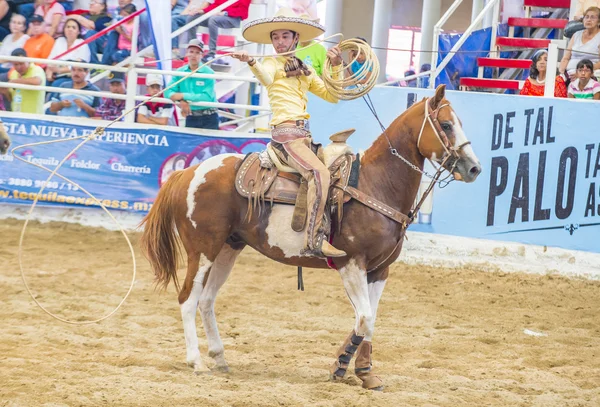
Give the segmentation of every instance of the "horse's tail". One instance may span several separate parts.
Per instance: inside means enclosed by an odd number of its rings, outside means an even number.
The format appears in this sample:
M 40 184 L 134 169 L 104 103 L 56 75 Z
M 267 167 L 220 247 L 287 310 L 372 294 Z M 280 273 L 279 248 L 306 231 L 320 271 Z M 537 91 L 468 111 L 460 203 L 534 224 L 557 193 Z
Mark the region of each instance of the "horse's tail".
M 178 171 L 173 173 L 159 191 L 158 195 L 150 211 L 140 224 L 145 226 L 140 242 L 141 247 L 155 274 L 155 283 L 165 290 L 172 279 L 178 293 L 180 288 L 177 276 L 177 270 L 180 262 L 181 242 L 175 227 L 174 217 L 175 213 L 174 201 L 177 195 L 175 190 L 184 171 Z

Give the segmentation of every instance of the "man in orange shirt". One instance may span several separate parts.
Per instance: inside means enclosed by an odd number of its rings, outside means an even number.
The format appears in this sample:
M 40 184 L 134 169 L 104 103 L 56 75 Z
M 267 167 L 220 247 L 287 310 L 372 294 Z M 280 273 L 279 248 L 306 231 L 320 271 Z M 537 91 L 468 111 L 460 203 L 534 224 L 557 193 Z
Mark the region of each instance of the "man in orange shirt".
M 44 20 L 42 16 L 38 15 L 33 15 L 30 20 L 31 32 L 31 37 L 25 42 L 24 47 L 29 57 L 34 58 L 40 58 L 45 59 L 49 56 L 54 44 L 54 38 L 52 37 L 44 31 Z

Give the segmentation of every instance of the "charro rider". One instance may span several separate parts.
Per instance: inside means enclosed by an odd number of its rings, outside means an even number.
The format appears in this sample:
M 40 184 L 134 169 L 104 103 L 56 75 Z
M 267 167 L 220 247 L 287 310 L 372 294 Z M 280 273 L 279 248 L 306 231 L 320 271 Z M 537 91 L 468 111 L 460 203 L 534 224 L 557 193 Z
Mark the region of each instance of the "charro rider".
M 311 135 L 308 124 L 309 115 L 306 110 L 308 91 L 331 103 L 337 103 L 338 99 L 328 92 L 323 82 L 311 67 L 306 66 L 302 61 L 293 55 L 269 57 L 260 62 L 249 56 L 245 50 L 235 54 L 234 57 L 249 64 L 250 68 L 260 82 L 267 89 L 273 118 L 270 123 L 272 130 L 272 144 L 281 159 L 289 166 L 297 170 L 308 183 L 308 224 L 306 228 L 303 255 L 318 257 L 343 257 L 346 253 L 333 247 L 324 237 L 323 223 L 324 211 L 330 183 L 330 175 L 328 169 L 317 157 L 311 148 Z M 271 18 L 258 19 L 247 24 L 243 30 L 244 38 L 253 43 L 272 44 L 278 55 L 295 50 L 299 42 L 309 42 L 325 32 L 325 28 L 313 20 L 299 17 L 290 9 L 282 8 Z M 333 66 L 342 65 L 341 51 L 337 45 L 327 51 L 327 57 Z

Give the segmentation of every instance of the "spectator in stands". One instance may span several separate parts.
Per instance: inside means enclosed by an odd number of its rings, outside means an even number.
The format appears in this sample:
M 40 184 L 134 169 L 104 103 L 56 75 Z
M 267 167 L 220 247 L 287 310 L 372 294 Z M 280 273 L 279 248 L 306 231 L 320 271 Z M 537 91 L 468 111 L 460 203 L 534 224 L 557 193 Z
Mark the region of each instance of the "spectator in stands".
M 57 38 L 48 59 L 54 59 L 68 50 L 79 45 L 84 41 L 81 37 L 81 26 L 77 20 L 69 18 L 65 23 L 64 36 Z M 48 83 L 52 82 L 52 86 L 60 86 L 61 83 L 69 80 L 71 74 L 71 70 L 69 66 L 48 65 L 46 69 L 47 79 Z M 87 44 L 83 44 L 79 48 L 60 57 L 59 60 L 79 60 L 85 62 L 90 62 L 90 50 Z
M 599 54 L 600 42 L 600 8 L 596 7 L 591 7 L 586 10 L 584 17 L 584 30 L 576 32 L 572 37 L 559 67 L 560 73 L 568 75 L 571 80 L 576 79 L 576 68 L 578 63 L 583 59 L 590 59 L 595 65 L 595 69 L 600 68 L 600 58 Z M 592 59 L 590 54 L 595 55 Z
M 576 0 L 577 2 L 577 6 L 574 15 L 574 19 L 576 20 L 580 20 L 584 19 L 585 11 L 592 7 L 595 7 L 600 8 L 600 0 Z
M 430 77 L 428 76 L 420 76 L 417 80 L 417 87 L 422 88 L 428 88 L 429 86 L 429 81 Z M 427 63 L 421 65 L 420 69 L 420 73 L 425 73 L 431 71 L 431 64 Z
M 405 80 L 404 83 L 403 87 L 417 87 L 417 79 L 415 78 L 411 78 L 413 79 Z M 416 75 L 416 73 L 414 69 L 410 69 L 404 72 L 404 78 Z
M 34 0 L 12 0 L 12 2 L 16 7 L 16 12 L 19 14 L 24 16 L 26 20 L 26 25 L 28 24 L 30 17 L 34 14 L 36 6 L 35 3 L 37 2 Z
M 54 38 L 58 38 L 62 34 L 66 17 L 66 13 L 64 7 L 59 3 L 53 0 L 42 0 L 41 4 L 35 9 L 35 14 L 43 17 L 44 23 L 44 31 Z
M 214 60 L 216 55 L 218 32 L 219 28 L 227 29 L 240 27 L 241 21 L 248 18 L 248 11 L 251 0 L 240 0 L 213 16 L 208 18 L 200 23 L 201 26 L 208 27 L 210 40 L 208 53 L 202 58 L 202 62 L 204 63 Z M 186 24 L 192 21 L 201 15 L 209 12 L 227 1 L 228 0 L 215 0 L 212 4 L 206 2 L 198 9 L 196 13 L 188 15 Z M 196 27 L 193 27 L 190 32 L 192 38 L 196 39 Z
M 317 0 L 289 0 L 288 4 L 291 9 L 298 15 L 306 15 L 310 19 L 318 19 Z
M 350 61 L 353 61 L 347 69 L 347 75 L 351 76 L 359 72 L 363 67 L 366 61 L 366 56 L 362 52 L 358 53 L 356 50 L 350 50 L 349 53 L 350 57 Z M 358 83 L 362 84 L 367 82 L 372 72 L 372 68 L 370 67 L 367 72 L 363 72 L 364 77 L 359 79 Z M 366 39 L 362 37 L 353 38 L 367 43 Z
M 548 51 L 544 50 L 537 50 L 532 57 L 532 63 L 530 69 L 529 76 L 520 92 L 521 95 L 538 96 L 544 96 L 547 68 Z M 564 80 L 561 75 L 557 74 L 555 80 L 555 86 L 554 97 L 567 98 L 567 88 Z
M 592 79 L 593 71 L 593 63 L 588 59 L 583 59 L 578 64 L 576 68 L 577 70 L 577 79 L 569 84 L 568 93 L 568 98 L 585 99 L 589 99 L 600 100 L 600 84 L 596 80 Z
M 45 90 L 32 90 L 0 88 L 0 92 L 6 95 L 12 102 L 12 111 L 19 112 L 39 114 L 43 114 L 43 108 L 45 97 Z M 46 77 L 43 69 L 33 63 L 25 62 L 13 62 L 12 64 L 14 69 L 9 72 L 9 83 L 39 86 L 45 86 Z M 11 56 L 20 57 L 27 57 L 26 51 L 20 47 L 11 52 Z
M 10 21 L 10 29 L 11 33 L 4 38 L 0 47 L 0 55 L 10 55 L 14 49 L 23 47 L 29 36 L 25 34 L 26 20 L 22 15 L 17 14 L 13 14 Z M 0 74 L 8 72 L 13 65 L 7 61 L 0 66 Z M 0 80 L 5 81 L 8 78 L 2 78 L 0 75 Z
M 120 12 L 122 8 L 129 4 L 133 4 L 139 10 L 145 7 L 145 0 L 118 0 L 118 9 L 117 7 L 113 16 L 115 21 L 114 22 L 118 21 L 122 19 Z M 147 12 L 144 12 L 139 15 L 139 33 L 150 33 L 151 29 Z M 140 35 L 137 39 L 138 43 L 138 48 L 141 50 L 148 46 L 152 43 L 150 35 Z M 166 1 L 171 1 L 169 0 L 163 0 Z M 116 47 L 116 41 L 115 44 Z
M 320 43 L 316 41 L 307 41 L 299 43 L 299 48 L 304 48 L 296 52 L 296 56 L 301 60 L 308 66 L 312 66 L 318 76 L 322 76 L 322 70 L 326 59 L 327 49 Z M 301 14 L 300 18 L 312 19 L 308 14 Z M 318 19 L 314 21 L 318 21 Z
M 137 122 L 141 123 L 157 125 L 176 125 L 174 113 L 175 109 L 173 103 L 166 103 L 155 101 L 147 101 L 137 109 Z M 146 85 L 148 89 L 147 97 L 161 94 L 163 85 L 163 77 L 158 74 L 148 74 L 146 77 Z
M 74 0 L 58 0 L 58 2 L 62 5 L 66 12 L 72 11 L 74 9 L 74 5 L 73 7 Z
M 171 19 L 171 33 L 182 27 L 186 24 L 187 20 L 187 14 L 182 14 L 189 12 L 189 0 L 171 0 L 171 6 L 172 10 Z M 180 58 L 179 47 L 179 36 L 175 36 L 177 37 L 172 38 L 172 48 L 173 58 L 178 59 Z
M 131 53 L 134 20 L 132 19 L 116 27 L 114 31 L 118 34 L 117 48 L 113 51 L 109 52 L 105 50 L 102 61 L 103 64 L 114 65 L 126 59 Z M 120 16 L 123 18 L 129 16 L 137 11 L 135 5 L 131 4 L 127 4 L 120 9 Z
M 115 120 L 122 114 L 125 108 L 125 100 L 108 98 L 103 98 L 102 101 L 95 111 L 95 119 L 110 120 Z M 111 93 L 125 95 L 125 75 L 121 72 L 112 72 L 109 76 L 109 88 Z
M 186 127 L 213 129 L 219 129 L 219 120 L 217 109 L 203 106 L 191 106 L 188 102 L 217 102 L 215 90 L 215 79 L 203 79 L 190 77 L 184 80 L 165 92 L 165 96 L 175 102 L 179 102 L 182 114 L 186 119 Z M 186 54 L 189 64 L 178 69 L 179 72 L 190 72 L 198 68 L 204 46 L 202 42 L 196 39 L 189 41 Z M 197 72 L 205 74 L 214 74 L 213 70 L 206 65 Z M 169 85 L 170 86 L 180 79 L 180 77 L 173 77 Z
M 51 101 L 50 111 L 60 116 L 85 117 L 85 118 L 94 117 L 96 113 L 96 109 L 100 104 L 100 98 L 96 96 L 68 93 L 66 89 L 73 89 L 100 92 L 99 88 L 87 81 L 89 69 L 80 67 L 72 67 L 71 79 L 61 84 L 60 87 L 65 88 L 64 92 L 53 93 Z
M 55 41 L 53 37 L 52 37 L 44 31 L 44 21 L 42 16 L 36 14 L 31 17 L 30 22 L 30 38 L 25 43 L 24 48 L 30 57 L 35 58 L 47 59 L 51 52 Z
M 15 8 L 11 0 L 0 0 L 0 42 L 10 33 L 10 23 L 13 12 Z
M 108 14 L 106 0 L 90 0 L 89 12 L 81 15 L 73 14 L 68 17 L 74 19 L 79 23 L 82 28 L 82 35 L 84 39 L 87 39 L 106 28 L 111 24 L 112 19 Z M 100 64 L 97 55 L 99 51 L 103 51 L 106 45 L 107 37 L 108 36 L 104 35 L 87 44 L 90 51 L 90 63 Z

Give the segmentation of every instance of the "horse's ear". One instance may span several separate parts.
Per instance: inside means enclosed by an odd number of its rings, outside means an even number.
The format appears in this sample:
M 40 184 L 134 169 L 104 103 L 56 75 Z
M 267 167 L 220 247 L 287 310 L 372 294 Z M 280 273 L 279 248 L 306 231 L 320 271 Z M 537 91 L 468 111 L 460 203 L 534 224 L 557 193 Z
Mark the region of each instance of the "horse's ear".
M 437 87 L 437 88 L 433 97 L 432 106 L 433 109 L 436 109 L 440 104 L 443 99 L 444 99 L 445 95 L 446 85 L 442 84 Z

